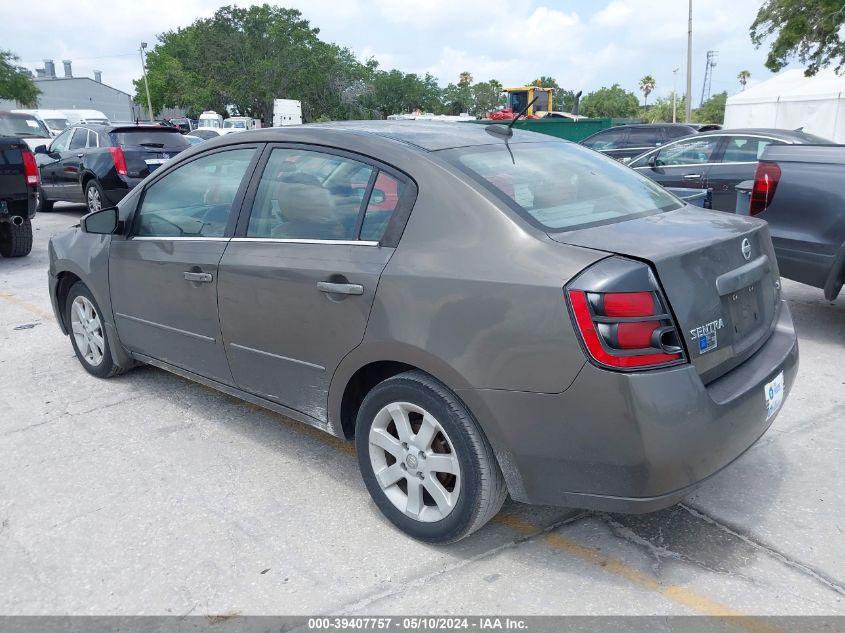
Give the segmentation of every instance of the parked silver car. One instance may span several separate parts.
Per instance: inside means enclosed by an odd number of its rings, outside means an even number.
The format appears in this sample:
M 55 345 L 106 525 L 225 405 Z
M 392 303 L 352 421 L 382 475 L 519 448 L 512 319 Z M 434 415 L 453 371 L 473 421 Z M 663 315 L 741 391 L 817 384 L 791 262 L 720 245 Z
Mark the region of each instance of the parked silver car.
M 194 146 L 157 170 L 114 208 L 87 215 L 79 227 L 51 238 L 49 286 L 54 311 L 85 370 L 108 378 L 144 362 L 164 368 L 355 442 L 363 480 L 386 518 L 415 538 L 431 542 L 453 542 L 480 528 L 498 511 L 508 493 L 517 501 L 643 513 L 673 504 L 746 451 L 770 426 L 795 378 L 799 353 L 789 310 L 781 298 L 777 265 L 765 222 L 692 208 L 627 167 L 578 145 L 494 124 L 488 127 L 410 122 L 345 123 L 247 131 Z

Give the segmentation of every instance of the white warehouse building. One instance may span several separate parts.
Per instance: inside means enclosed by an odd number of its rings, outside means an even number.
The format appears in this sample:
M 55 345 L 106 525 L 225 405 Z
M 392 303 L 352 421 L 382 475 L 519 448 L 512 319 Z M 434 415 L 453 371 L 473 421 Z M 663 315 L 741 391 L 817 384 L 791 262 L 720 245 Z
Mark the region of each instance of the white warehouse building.
M 90 109 L 102 111 L 110 120 L 128 121 L 146 117 L 146 113 L 133 102 L 131 95 L 103 83 L 100 71 L 94 71 L 95 78 L 72 76 L 71 60 L 63 60 L 64 72 L 62 77 L 56 76 L 54 60 L 45 59 L 43 68 L 36 69 L 37 76 L 33 79 L 41 92 L 38 98 L 38 108 L 47 109 Z M 8 110 L 24 107 L 14 101 L 0 99 L 0 110 Z

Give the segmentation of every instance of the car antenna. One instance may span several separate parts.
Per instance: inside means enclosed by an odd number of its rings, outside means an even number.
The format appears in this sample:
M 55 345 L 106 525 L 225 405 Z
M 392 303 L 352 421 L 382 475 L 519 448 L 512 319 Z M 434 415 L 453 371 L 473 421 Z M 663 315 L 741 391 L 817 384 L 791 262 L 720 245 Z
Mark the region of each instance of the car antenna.
M 485 129 L 489 134 L 505 138 L 511 138 L 513 134 L 512 129 L 513 125 L 522 117 L 524 117 L 530 107 L 538 100 L 539 95 L 532 100 L 518 113 L 514 117 L 506 127 L 501 124 L 491 124 L 486 126 Z

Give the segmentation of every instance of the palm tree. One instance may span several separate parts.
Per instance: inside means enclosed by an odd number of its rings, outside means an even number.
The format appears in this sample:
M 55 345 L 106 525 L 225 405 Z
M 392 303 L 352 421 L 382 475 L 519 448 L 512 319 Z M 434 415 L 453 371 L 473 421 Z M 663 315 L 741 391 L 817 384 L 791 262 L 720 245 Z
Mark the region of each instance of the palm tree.
M 741 85 L 743 90 L 745 89 L 747 82 L 751 75 L 750 71 L 746 70 L 741 70 L 737 77 Z
M 656 85 L 656 80 L 650 75 L 646 75 L 640 80 L 639 84 L 639 88 L 643 93 L 645 98 L 643 103 L 647 109 L 647 100 L 649 95 L 654 89 Z

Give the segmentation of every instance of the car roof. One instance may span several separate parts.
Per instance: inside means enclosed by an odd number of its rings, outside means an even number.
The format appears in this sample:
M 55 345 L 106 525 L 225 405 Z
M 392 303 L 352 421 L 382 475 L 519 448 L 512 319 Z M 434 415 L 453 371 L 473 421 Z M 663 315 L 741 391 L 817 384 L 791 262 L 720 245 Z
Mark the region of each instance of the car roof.
M 315 132 L 323 130 L 334 133 L 402 143 L 411 148 L 426 151 L 435 151 L 460 147 L 496 144 L 503 143 L 502 137 L 489 134 L 486 130 L 487 125 L 457 122 L 431 122 L 412 120 L 374 120 L 370 121 L 352 121 L 321 123 L 272 128 L 263 128 L 239 133 L 238 138 L 261 140 L 269 142 L 286 140 L 295 141 L 297 136 L 313 136 Z M 512 143 L 533 142 L 566 142 L 558 138 L 517 129 L 513 129 L 513 135 L 508 141 Z
M 108 133 L 122 131 L 129 131 L 137 129 L 143 130 L 170 131 L 180 133 L 178 129 L 170 126 L 163 126 L 156 124 L 143 124 L 145 123 L 136 124 L 132 122 L 122 123 L 116 122 L 107 124 L 96 122 L 79 122 L 71 125 L 70 128 L 79 127 L 83 127 L 95 129 L 97 131 Z
M 717 130 L 709 130 L 695 135 L 702 137 L 712 136 L 737 135 L 757 135 L 768 136 L 788 140 L 804 140 L 803 131 L 772 128 L 732 128 L 728 129 L 725 128 Z
M 33 114 L 25 113 L 4 111 L 0 111 L 0 116 L 8 118 L 14 118 L 33 119 L 37 118 Z

